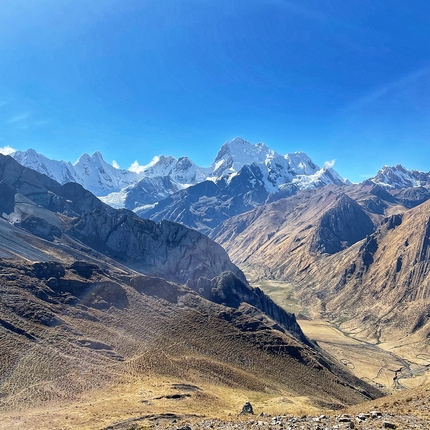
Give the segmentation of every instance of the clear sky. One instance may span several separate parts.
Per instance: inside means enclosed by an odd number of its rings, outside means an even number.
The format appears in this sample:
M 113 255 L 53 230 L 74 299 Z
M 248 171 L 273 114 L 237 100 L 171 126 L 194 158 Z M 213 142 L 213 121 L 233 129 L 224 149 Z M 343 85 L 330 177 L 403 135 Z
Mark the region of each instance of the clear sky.
M 401 163 L 410 168 L 430 171 L 430 2 L 411 0 L 20 0 L 2 0 L 0 18 L 0 147 L 10 146 L 23 151 L 31 147 L 50 158 L 74 161 L 84 152 L 99 150 L 107 161 L 115 160 L 125 169 L 136 159 L 144 165 L 155 155 L 187 155 L 200 165 L 209 166 L 224 141 L 240 136 L 253 143 L 263 142 L 280 153 L 304 151 L 319 165 L 336 158 L 335 170 L 355 182 L 373 175 L 383 165 Z

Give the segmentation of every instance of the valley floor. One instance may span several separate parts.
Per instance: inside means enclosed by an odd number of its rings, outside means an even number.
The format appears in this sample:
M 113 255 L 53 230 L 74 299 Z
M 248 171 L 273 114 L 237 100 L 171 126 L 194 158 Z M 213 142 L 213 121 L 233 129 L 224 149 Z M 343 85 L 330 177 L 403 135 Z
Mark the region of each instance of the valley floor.
M 318 344 L 322 348 L 346 366 L 358 377 L 376 386 L 388 394 L 404 389 L 424 386 L 430 382 L 430 354 L 417 349 L 415 343 L 404 343 L 400 346 L 398 340 L 390 343 L 386 342 L 377 344 L 361 339 L 353 333 L 347 333 L 330 321 L 311 318 L 306 308 L 302 307 L 295 297 L 293 288 L 290 284 L 279 281 L 265 280 L 251 283 L 255 287 L 259 287 L 277 303 L 289 312 L 295 313 L 299 324 L 307 337 Z M 247 274 L 251 280 L 252 274 Z

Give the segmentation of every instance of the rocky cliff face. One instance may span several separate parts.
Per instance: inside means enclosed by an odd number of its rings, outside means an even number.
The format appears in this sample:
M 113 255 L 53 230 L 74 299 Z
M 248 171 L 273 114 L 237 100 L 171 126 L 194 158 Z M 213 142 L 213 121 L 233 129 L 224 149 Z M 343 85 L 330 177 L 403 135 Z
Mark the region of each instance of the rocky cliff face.
M 237 308 L 243 303 L 248 303 L 270 317 L 282 327 L 303 343 L 310 345 L 308 340 L 297 323 L 295 316 L 288 313 L 275 303 L 258 288 L 251 288 L 231 272 L 226 272 L 212 279 L 202 278 L 188 281 L 187 286 L 198 292 L 204 297 L 216 303 L 222 304 L 230 307 Z
M 61 185 L 41 174 L 23 167 L 11 158 L 0 156 L 0 178 L 7 198 L 3 205 L 3 212 L 9 212 L 8 217 L 9 221 L 39 237 L 52 242 L 63 240 L 63 236 L 68 236 L 107 256 L 129 264 L 134 268 L 145 273 L 180 282 L 204 276 L 211 278 L 225 271 L 232 271 L 243 280 L 243 275 L 239 269 L 233 265 L 223 249 L 205 236 L 175 223 L 164 221 L 158 224 L 151 221 L 138 218 L 133 212 L 125 210 L 116 210 L 104 204 L 88 191 L 75 183 Z

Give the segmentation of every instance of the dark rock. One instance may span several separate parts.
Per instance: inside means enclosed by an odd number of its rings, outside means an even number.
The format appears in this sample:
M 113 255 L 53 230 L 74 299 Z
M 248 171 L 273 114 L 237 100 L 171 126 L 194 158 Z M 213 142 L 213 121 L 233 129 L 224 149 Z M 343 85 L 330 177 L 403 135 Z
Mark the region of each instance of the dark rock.
M 15 196 L 16 192 L 14 188 L 9 185 L 2 182 L 0 182 L 0 217 L 3 213 L 8 214 L 9 214 L 14 211 L 15 200 Z
M 140 293 L 145 295 L 150 296 L 161 298 L 171 303 L 177 303 L 180 296 L 186 294 L 186 291 L 181 290 L 179 286 L 175 284 L 165 281 L 164 279 L 145 276 L 139 276 L 132 278 L 128 283 Z
M 242 409 L 241 414 L 254 414 L 253 408 L 250 402 L 246 402 L 243 406 Z
M 57 279 L 61 278 L 65 276 L 65 269 L 60 263 L 51 261 L 52 262 L 38 262 L 33 264 L 33 270 L 36 277 L 40 279 L 49 279 L 53 277 Z
M 374 225 L 370 218 L 358 203 L 345 194 L 338 196 L 333 207 L 325 212 L 319 222 L 319 226 L 312 240 L 311 247 L 312 252 L 333 254 L 342 250 L 363 239 L 374 231 Z
M 20 222 L 16 224 L 20 227 L 39 237 L 49 241 L 53 241 L 57 237 L 61 237 L 61 230 L 56 226 L 51 224 L 44 219 L 33 215 L 25 214 L 22 218 Z
M 97 265 L 85 262 L 86 261 L 77 261 L 68 267 L 71 269 L 75 271 L 78 275 L 87 279 L 88 279 L 92 276 L 94 272 L 101 272 L 100 268 Z
M 392 429 L 396 429 L 396 425 L 392 423 L 384 421 L 382 426 L 383 428 Z

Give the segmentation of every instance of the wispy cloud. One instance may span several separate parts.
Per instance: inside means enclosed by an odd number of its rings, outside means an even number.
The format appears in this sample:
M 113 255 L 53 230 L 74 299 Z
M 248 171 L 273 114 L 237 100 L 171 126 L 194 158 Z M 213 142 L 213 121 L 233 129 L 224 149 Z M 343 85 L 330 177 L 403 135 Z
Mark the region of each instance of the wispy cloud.
M 330 169 L 334 167 L 335 163 L 336 160 L 334 159 L 330 161 L 326 161 L 324 164 L 324 168 L 325 170 Z
M 367 94 L 361 98 L 355 101 L 346 108 L 344 112 L 348 112 L 358 110 L 376 102 L 385 96 L 391 93 L 396 91 L 396 92 L 404 90 L 408 86 L 409 86 L 422 79 L 430 76 L 430 66 L 426 66 L 428 67 L 421 68 L 395 81 L 390 82 L 375 90 Z
M 22 113 L 13 116 L 9 118 L 6 122 L 10 124 L 21 123 L 26 120 L 30 117 L 30 114 L 28 113 Z
M 0 148 L 0 154 L 7 155 L 9 155 L 16 151 L 15 149 L 8 145 L 7 146 L 1 147 Z
M 112 162 L 112 166 L 117 169 L 120 169 L 120 167 L 116 160 L 113 160 Z
M 39 120 L 35 121 L 31 124 L 34 125 L 35 127 L 39 127 L 44 126 L 50 123 L 50 121 L 48 120 Z

